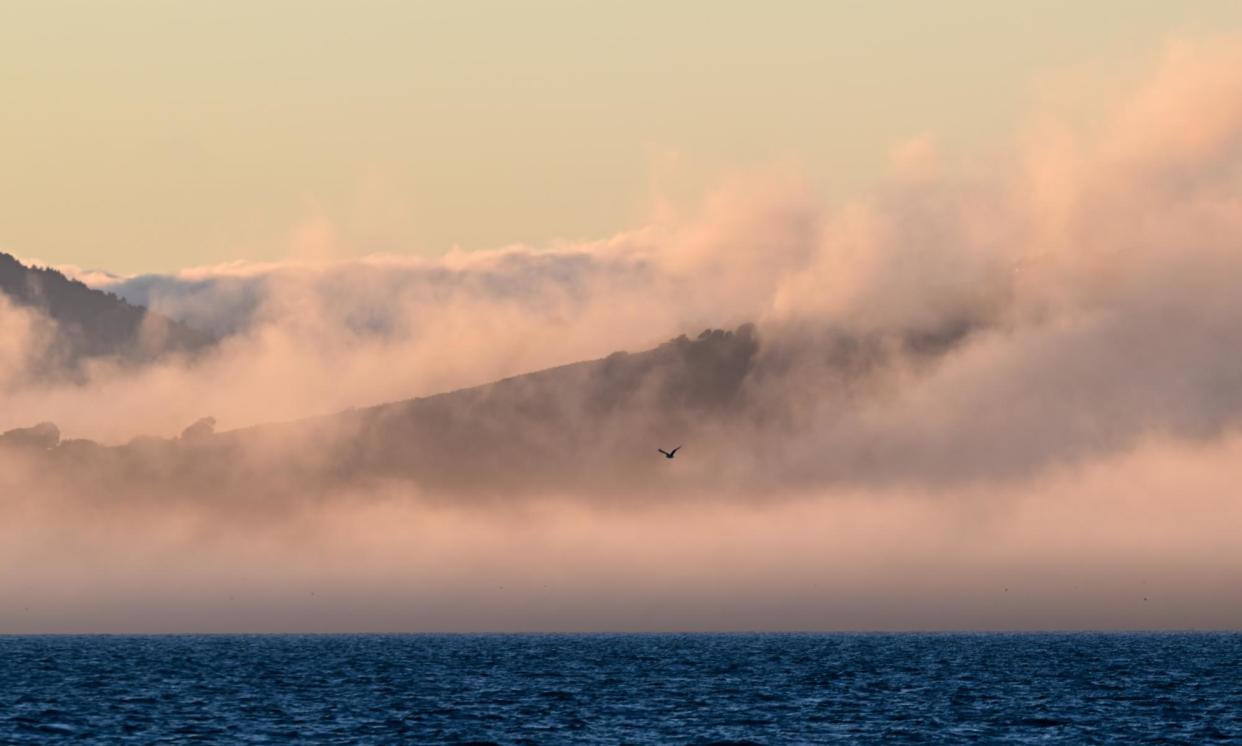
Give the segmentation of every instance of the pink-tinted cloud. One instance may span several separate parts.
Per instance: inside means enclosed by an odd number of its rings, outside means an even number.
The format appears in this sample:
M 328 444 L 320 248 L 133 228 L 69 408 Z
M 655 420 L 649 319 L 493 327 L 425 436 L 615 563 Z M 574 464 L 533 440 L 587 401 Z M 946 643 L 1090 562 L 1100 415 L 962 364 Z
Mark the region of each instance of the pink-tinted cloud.
M 1042 129 L 980 167 L 955 168 L 923 141 L 902 150 L 898 175 L 873 193 L 824 208 L 797 179 L 766 177 L 725 186 L 698 214 L 589 243 L 410 259 L 316 260 L 192 269 L 174 276 L 109 280 L 109 288 L 226 335 L 206 357 L 130 369 L 99 363 L 77 384 L 51 385 L 21 375 L 25 351 L 48 331 L 46 318 L 0 308 L 7 341 L 0 344 L 0 429 L 53 419 L 65 434 L 119 443 L 141 434 L 172 436 L 202 416 L 215 416 L 222 431 L 443 391 L 625 349 L 643 350 L 684 331 L 756 321 L 758 346 L 741 359 L 738 393 L 721 412 L 671 413 L 659 406 L 667 371 L 644 378 L 608 418 L 585 406 L 616 394 L 586 373 L 520 381 L 442 416 L 447 429 L 487 428 L 497 452 L 438 456 L 439 483 L 349 473 L 338 455 L 370 430 L 363 415 L 180 441 L 138 443 L 119 461 L 78 443 L 81 474 L 49 473 L 37 458 L 7 456 L 5 562 L 38 567 L 5 590 L 46 610 L 24 629 L 52 628 L 75 602 L 95 615 L 80 628 L 141 629 L 126 604 L 151 611 L 147 628 L 340 629 L 828 628 L 1237 626 L 1242 620 L 1234 595 L 1242 560 L 1232 546 L 1238 427 L 1242 420 L 1242 304 L 1236 288 L 1242 269 L 1242 58 L 1236 39 L 1173 44 L 1146 83 L 1116 100 L 1092 129 Z M 675 462 L 629 460 L 652 451 L 669 432 L 689 439 Z M 430 431 L 408 430 L 393 452 L 431 448 Z M 545 454 L 508 473 L 487 471 L 513 454 Z M 313 608 L 301 593 L 314 587 L 333 605 Z M 195 459 L 220 442 L 227 460 Z M 466 490 L 487 476 L 491 490 Z M 231 613 L 222 598 L 244 599 Z

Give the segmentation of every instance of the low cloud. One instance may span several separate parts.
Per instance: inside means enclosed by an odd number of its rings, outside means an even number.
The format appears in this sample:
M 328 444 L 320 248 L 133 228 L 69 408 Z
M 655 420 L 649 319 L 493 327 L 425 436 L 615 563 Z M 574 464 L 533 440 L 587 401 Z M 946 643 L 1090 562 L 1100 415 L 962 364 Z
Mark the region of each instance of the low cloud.
M 134 370 L 97 365 L 84 385 L 31 385 L 7 396 L 1 427 L 52 419 L 67 433 L 118 443 L 139 435 L 173 435 L 202 416 L 215 416 L 222 430 L 316 415 L 475 385 L 533 370 L 647 348 L 688 331 L 756 322 L 758 352 L 741 363 L 749 419 L 783 413 L 782 451 L 817 451 L 824 479 L 945 479 L 1024 474 L 1051 464 L 1129 448 L 1148 434 L 1205 439 L 1234 427 L 1241 407 L 1236 356 L 1242 309 L 1232 281 L 1242 269 L 1242 107 L 1229 106 L 1242 83 L 1237 45 L 1175 43 L 1144 86 L 1116 104 L 1109 122 L 1088 133 L 1044 131 L 986 169 L 959 173 L 942 165 L 926 137 L 902 147 L 903 159 L 938 165 L 899 174 L 874 194 L 830 209 L 821 207 L 798 181 L 779 176 L 727 185 L 686 221 L 651 226 L 593 243 L 448 254 L 436 260 L 381 256 L 349 261 L 236 264 L 104 281 L 109 291 L 225 337 L 212 355 Z M 40 318 L 6 307 L 5 375 L 13 381 Z M 816 471 L 807 463 L 791 463 L 790 472 Z M 562 391 L 570 404 L 585 393 Z
M 50 321 L 30 311 L 0 305 L 1 429 L 53 420 L 67 440 L 49 451 L 12 452 L 8 494 L 44 494 L 46 501 L 9 506 L 24 515 L 94 514 L 109 498 L 140 514 L 158 515 L 167 537 L 189 532 L 224 557 L 236 541 L 255 565 L 267 551 L 291 574 L 303 541 L 271 527 L 304 514 L 314 542 L 340 542 L 338 593 L 370 576 L 385 593 L 396 593 L 395 567 L 416 568 L 424 595 L 477 614 L 510 613 L 511 628 L 555 628 L 545 617 L 430 581 L 438 562 L 463 563 L 462 588 L 506 558 L 540 574 L 566 558 L 597 559 L 558 592 L 526 596 L 575 608 L 568 627 L 598 628 L 574 583 L 609 577 L 621 599 L 658 605 L 662 594 L 639 587 L 657 568 L 621 570 L 633 555 L 599 556 L 571 542 L 579 534 L 607 548 L 666 520 L 678 528 L 656 542 L 684 582 L 669 589 L 725 587 L 727 573 L 753 571 L 735 589 L 686 601 L 672 620 L 708 620 L 714 605 L 777 604 L 791 626 L 899 626 L 900 572 L 934 556 L 923 587 L 956 588 L 959 614 L 938 617 L 931 592 L 912 605 L 928 626 L 1023 626 L 970 591 L 1004 579 L 982 568 L 994 561 L 1027 579 L 1048 626 L 1118 625 L 1105 606 L 1050 584 L 1051 574 L 1074 572 L 1058 556 L 1094 565 L 1091 589 L 1138 581 L 1124 568 L 1154 551 L 1172 563 L 1150 577 L 1167 590 L 1198 576 L 1188 615 L 1150 616 L 1152 624 L 1237 624 L 1239 608 L 1209 599 L 1240 567 L 1236 552 L 1198 553 L 1236 511 L 1225 498 L 1242 414 L 1242 299 L 1242 53 L 1236 39 L 1174 43 L 1141 87 L 1121 98 L 1090 132 L 1042 124 L 1005 152 L 966 167 L 948 162 L 925 137 L 898 148 L 894 179 L 864 197 L 825 207 L 796 179 L 769 176 L 726 185 L 694 215 L 594 242 L 412 259 L 399 257 L 195 268 L 174 275 L 94 278 L 122 297 L 224 337 L 208 354 L 134 369 L 95 363 L 82 383 L 50 384 L 23 374 L 23 361 Z M 827 586 L 873 610 L 851 622 L 816 605 L 794 608 L 820 569 L 863 562 L 868 587 L 854 587 L 838 572 Z M 553 366 L 596 362 L 447 397 L 371 410 L 372 405 L 458 389 Z M 419 617 L 393 600 L 393 626 L 449 627 L 466 617 Z M 855 525 L 859 540 L 835 532 L 824 549 L 799 526 Z M 394 542 L 366 563 L 366 533 Z M 685 445 L 674 462 L 652 459 L 655 446 Z M 997 523 L 976 532 L 973 515 L 994 510 Z M 526 533 L 496 527 L 528 520 L 539 526 Z M 216 426 L 174 437 L 208 415 Z M 697 519 L 701 530 L 739 547 L 694 537 Z M 408 535 L 376 524 L 414 523 Z M 143 551 L 175 552 L 160 540 Z M 1163 538 L 1152 525 L 1179 527 Z M 210 573 L 203 586 L 224 592 Z M 427 550 L 395 548 L 406 539 Z

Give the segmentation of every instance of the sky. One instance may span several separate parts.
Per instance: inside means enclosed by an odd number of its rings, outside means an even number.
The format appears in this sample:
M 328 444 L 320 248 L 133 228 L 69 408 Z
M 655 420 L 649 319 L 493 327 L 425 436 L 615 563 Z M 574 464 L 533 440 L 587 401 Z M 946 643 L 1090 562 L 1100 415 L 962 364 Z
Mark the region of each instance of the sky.
M 1067 95 L 1066 79 L 1130 80 L 1167 37 L 1242 29 L 1242 6 L 1232 0 L 1068 2 L 791 2 L 425 2 L 290 0 L 244 2 L 8 0 L 0 15 L 0 250 L 49 262 L 128 273 L 166 271 L 233 260 L 363 256 L 374 252 L 436 257 L 455 247 L 472 250 L 603 238 L 691 206 L 731 174 L 773 164 L 802 172 L 824 200 L 843 200 L 882 177 L 895 143 L 931 136 L 946 153 L 973 152 L 1003 143 L 1042 97 Z
M 329 632 L 1242 628 L 1239 467 L 1242 450 L 1242 88 L 1242 5 L 1235 3 L 861 3 L 476 5 L 399 3 L 47 4 L 4 4 L 1 19 L 0 249 L 52 263 L 91 284 L 220 337 L 208 351 L 141 364 L 93 358 L 57 378 L 43 372 L 72 334 L 41 309 L 0 299 L 0 432 L 51 420 L 63 439 L 55 449 L 0 449 L 0 632 Z M 365 408 L 600 358 L 604 363 L 434 402 L 447 441 L 471 434 L 490 447 L 450 449 L 399 405 L 368 431 Z M 710 351 L 715 338 L 740 355 L 685 354 L 705 365 L 653 364 L 638 386 L 618 374 L 649 349 Z M 694 394 L 719 392 L 721 379 L 738 387 L 718 410 L 694 409 Z M 435 453 L 432 476 L 391 467 L 426 455 Z M 694 347 L 702 329 L 735 329 Z M 654 449 L 682 445 L 672 462 Z

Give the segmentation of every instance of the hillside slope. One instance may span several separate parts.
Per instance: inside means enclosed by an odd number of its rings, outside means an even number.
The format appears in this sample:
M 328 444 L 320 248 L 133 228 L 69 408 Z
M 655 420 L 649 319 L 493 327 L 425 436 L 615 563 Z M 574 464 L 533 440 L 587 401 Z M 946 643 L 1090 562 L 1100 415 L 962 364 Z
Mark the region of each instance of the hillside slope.
M 970 333 L 968 326 L 936 337 L 864 338 L 829 332 L 788 341 L 770 340 L 762 344 L 752 326 L 746 324 L 734 331 L 709 330 L 692 339 L 683 336 L 644 352 L 624 353 L 525 374 L 481 386 L 313 418 L 216 433 L 210 417 L 193 424 L 178 438 L 141 438 L 114 448 L 80 440 L 56 441 L 51 424 L 12 434 L 10 440 L 51 463 L 47 473 L 92 493 L 187 498 L 277 501 L 295 496 L 393 487 L 428 495 L 499 498 L 524 494 L 633 497 L 681 491 L 739 489 L 755 479 L 799 480 L 807 475 L 782 470 L 789 439 L 815 417 L 833 419 L 863 399 L 884 395 L 893 377 L 918 365 L 931 365 Z M 671 463 L 655 450 L 685 446 Z M 838 462 L 872 458 L 864 448 Z
M 54 336 L 32 368 L 36 375 L 54 375 L 72 372 L 85 360 L 93 358 L 109 358 L 127 364 L 146 363 L 166 355 L 193 353 L 204 349 L 214 343 L 211 336 L 126 301 L 110 293 L 93 289 L 53 269 L 26 266 L 11 255 L 0 253 L 0 294 L 17 307 L 35 310 L 55 323 Z

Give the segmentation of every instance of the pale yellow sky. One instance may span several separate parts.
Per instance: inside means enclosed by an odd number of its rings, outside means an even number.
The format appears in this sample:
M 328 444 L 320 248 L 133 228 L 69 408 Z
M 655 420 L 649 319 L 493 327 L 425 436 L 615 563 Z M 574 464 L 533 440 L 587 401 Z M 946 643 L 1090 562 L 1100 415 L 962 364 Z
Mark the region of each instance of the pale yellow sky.
M 732 171 L 775 162 L 799 167 L 829 197 L 846 193 L 876 178 L 893 143 L 929 132 L 948 150 L 985 147 L 1010 133 L 1030 104 L 1036 82 L 1069 68 L 1098 65 L 1117 73 L 1150 57 L 1168 35 L 1242 29 L 1242 3 L 1235 0 L 1157 1 L 790 2 L 417 2 L 282 0 L 227 2 L 5 0 L 0 15 L 0 250 L 50 261 L 131 272 L 288 255 L 307 225 L 332 225 L 334 252 L 437 254 L 449 249 L 602 237 L 649 220 L 656 191 L 684 203 Z

